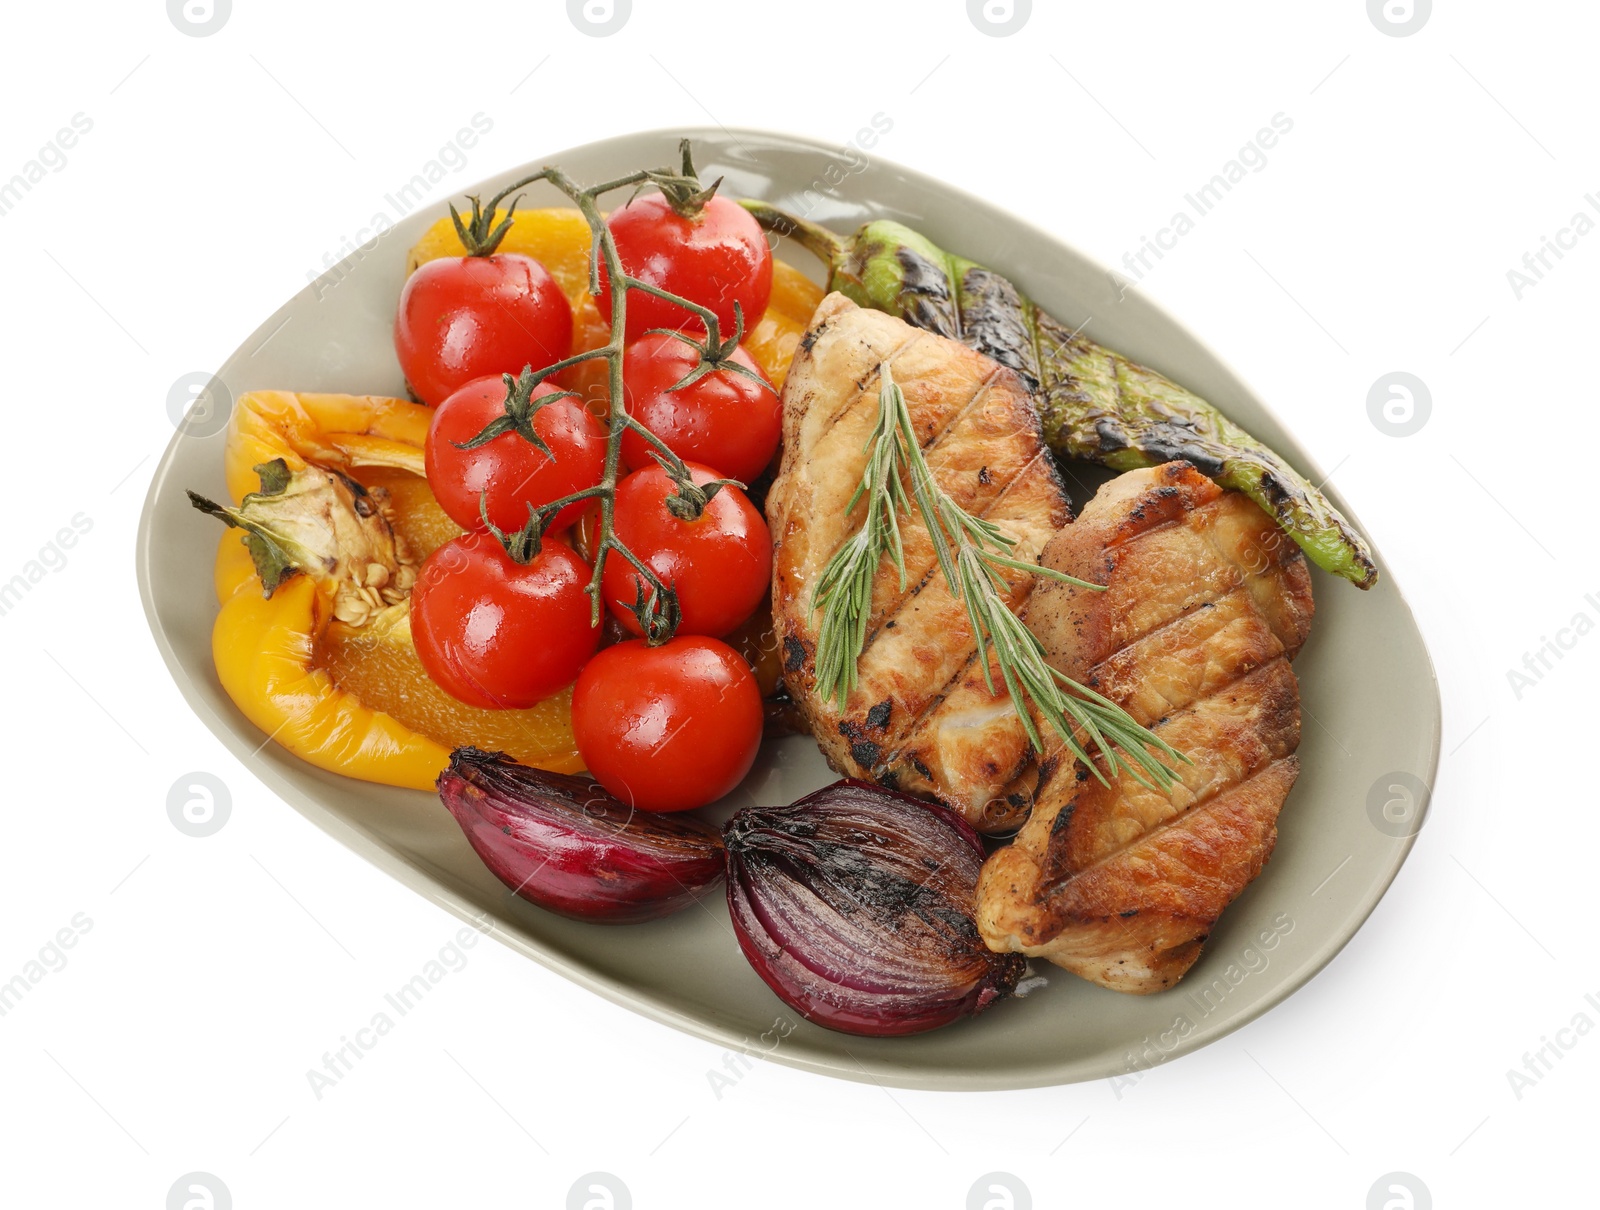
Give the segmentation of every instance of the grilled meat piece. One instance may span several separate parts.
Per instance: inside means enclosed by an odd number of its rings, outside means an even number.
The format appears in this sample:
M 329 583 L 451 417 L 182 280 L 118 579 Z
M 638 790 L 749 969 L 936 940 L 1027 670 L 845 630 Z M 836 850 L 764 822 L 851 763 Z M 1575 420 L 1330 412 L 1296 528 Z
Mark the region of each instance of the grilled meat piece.
M 784 681 L 834 770 L 937 797 L 981 829 L 994 828 L 992 802 L 1033 760 L 1023 724 L 998 677 L 994 696 L 984 687 L 966 611 L 944 580 L 919 512 L 900 516 L 908 586 L 886 559 L 877 574 L 857 685 L 842 709 L 815 690 L 815 652 L 821 617 L 813 608 L 813 588 L 828 559 L 861 525 L 867 504 L 846 509 L 862 478 L 878 404 L 880 364 L 889 361 L 937 481 L 967 511 L 985 516 L 1017 541 L 1013 556 L 1029 561 L 1071 516 L 1029 394 L 1014 372 L 960 344 L 831 294 L 820 304 L 797 351 L 783 390 L 784 454 L 765 506 L 776 544 L 773 612 L 784 655 Z M 1021 608 L 1033 587 L 1033 576 L 1016 572 L 1010 579 L 1012 608 Z
M 1289 662 L 1307 639 L 1313 608 L 1305 557 L 1260 508 L 1239 493 L 1224 492 L 1184 461 L 1126 473 L 1106 485 L 1043 550 L 1042 564 L 1107 587 L 1100 593 L 1046 580 L 1033 592 L 1027 619 L 1057 668 L 1110 698 L 1193 760 L 1169 792 L 1154 791 L 1124 774 L 1107 786 L 1053 751 L 1038 764 L 1031 815 L 1012 845 L 991 855 L 979 880 L 978 921 L 990 948 L 1042 957 L 1110 989 L 1142 994 L 1170 987 L 1192 966 L 1221 912 L 1263 868 L 1276 842 L 1276 819 L 1296 776 L 1300 718 L 1298 687 Z

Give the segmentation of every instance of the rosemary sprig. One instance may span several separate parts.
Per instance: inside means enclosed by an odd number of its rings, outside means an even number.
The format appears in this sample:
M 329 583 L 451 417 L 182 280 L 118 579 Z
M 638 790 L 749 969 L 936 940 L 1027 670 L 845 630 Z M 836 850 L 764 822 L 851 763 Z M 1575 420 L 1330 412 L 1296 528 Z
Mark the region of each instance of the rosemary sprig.
M 862 479 L 845 510 L 851 513 L 865 495 L 868 513 L 862 527 L 833 554 L 813 588 L 813 609 L 822 611 L 816 661 L 816 690 L 823 698 L 834 697 L 841 709 L 857 682 L 857 660 L 865 642 L 874 578 L 882 558 L 887 554 L 898 571 L 900 590 L 906 588 L 906 570 L 897 514 L 910 508 L 904 486 L 905 452 L 893 409 L 884 406 L 880 395 L 879 416 L 864 448 L 868 458 Z
M 1105 785 L 1124 768 L 1140 784 L 1165 791 L 1178 776 L 1161 758 L 1189 764 L 1188 759 L 1108 699 L 1050 666 L 1041 642 L 1009 607 L 1006 571 L 1024 571 L 1099 592 L 1103 587 L 1012 556 L 1017 542 L 991 521 L 968 513 L 939 485 L 925 459 L 904 397 L 886 362 L 880 368 L 879 414 L 867 446 L 868 462 L 850 509 L 866 494 L 869 508 L 863 526 L 830 559 L 817 583 L 812 606 L 823 611 L 816 657 L 818 692 L 842 706 L 856 682 L 856 665 L 864 645 L 874 577 L 884 553 L 895 563 L 903 591 L 906 577 L 897 512 L 910 509 L 902 474 L 932 542 L 937 563 L 953 595 L 963 601 L 989 692 L 997 692 L 990 666 L 990 651 L 1031 742 L 1039 752 L 1044 748 L 1029 705 L 1033 704 L 1072 754 Z

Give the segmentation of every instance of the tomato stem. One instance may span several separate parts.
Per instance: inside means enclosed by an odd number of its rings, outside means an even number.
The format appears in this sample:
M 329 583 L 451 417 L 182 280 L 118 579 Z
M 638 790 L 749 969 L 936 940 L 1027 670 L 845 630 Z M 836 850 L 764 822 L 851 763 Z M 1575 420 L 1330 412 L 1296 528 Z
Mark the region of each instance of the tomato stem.
M 494 253 L 513 223 L 515 209 L 520 197 L 511 200 L 499 222 L 494 222 L 499 215 L 498 208 L 506 195 L 503 191 L 492 199 L 486 213 L 476 195 L 467 195 L 471 205 L 471 218 L 464 223 L 454 204 L 450 204 L 451 218 L 458 236 L 469 257 L 486 257 Z
M 747 485 L 737 480 L 725 478 L 711 480 L 702 484 L 696 484 L 686 466 L 680 462 L 676 465 L 655 453 L 655 459 L 674 484 L 676 490 L 663 501 L 667 511 L 678 520 L 687 522 L 697 520 L 710 502 L 723 487 L 730 486 L 742 489 Z
M 620 443 L 630 427 L 653 444 L 656 458 L 679 488 L 665 503 L 670 513 L 683 519 L 698 517 L 715 493 L 733 480 L 696 485 L 685 463 L 666 444 L 627 415 L 623 385 L 627 295 L 636 290 L 679 306 L 699 318 L 708 333 L 701 355 L 720 363 L 736 349 L 743 330 L 742 312 L 738 314 L 733 340 L 724 342 L 713 310 L 625 273 L 614 241 L 597 204 L 602 195 L 624 188 L 657 185 L 677 213 L 694 218 L 715 193 L 722 179 L 702 188 L 694 170 L 689 139 L 681 140 L 682 171 L 666 168 L 641 170 L 584 189 L 559 168 L 551 165 L 504 188 L 485 204 L 472 196 L 472 219 L 463 223 L 453 204 L 450 211 L 464 246 L 474 255 L 473 247 L 496 247 L 511 225 L 514 200 L 499 223 L 493 222 L 506 199 L 541 181 L 553 186 L 578 208 L 592 232 L 590 290 L 598 296 L 602 264 L 610 290 L 610 340 L 603 347 L 573 355 L 539 371 L 518 376 L 514 389 L 529 394 L 540 382 L 570 366 L 604 357 L 608 364 L 607 445 L 601 483 L 531 511 L 528 524 L 514 534 L 488 527 L 513 558 L 536 556 L 544 531 L 562 507 L 589 498 L 599 502 L 599 521 L 591 579 L 586 589 L 591 598 L 591 622 L 598 626 L 602 612 L 604 563 L 613 552 L 626 559 L 640 575 L 634 611 L 648 642 L 656 646 L 674 635 L 682 615 L 675 590 L 617 537 L 614 528 L 616 486 L 623 472 Z M 483 434 L 504 420 L 515 420 L 508 380 L 507 418 L 496 418 L 474 441 L 487 440 Z M 525 435 L 516 423 L 507 423 L 500 429 Z
M 657 185 L 675 213 L 686 219 L 693 220 L 697 219 L 722 183 L 720 177 L 708 187 L 702 187 L 693 164 L 690 139 L 684 138 L 678 143 L 682 161 L 681 173 L 673 173 L 670 169 L 652 170 L 647 174 L 650 183 Z
M 529 519 L 521 528 L 513 531 L 502 530 L 490 520 L 487 510 L 487 492 L 480 493 L 480 517 L 485 528 L 501 545 L 513 562 L 523 566 L 531 563 L 540 553 L 545 522 L 531 503 L 528 507 Z
M 705 342 L 695 340 L 692 335 L 682 331 L 661 328 L 649 329 L 644 335 L 660 334 L 677 339 L 700 354 L 696 366 L 680 380 L 667 388 L 668 392 L 682 390 L 713 371 L 726 371 L 736 373 L 748 378 L 776 395 L 776 388 L 761 374 L 733 359 L 742 341 L 744 326 L 742 305 L 734 301 L 735 332 L 719 344 L 710 334 Z
M 525 367 L 519 375 L 503 374 L 502 379 L 506 389 L 502 413 L 466 442 L 452 442 L 457 449 L 474 450 L 509 432 L 513 432 L 540 450 L 553 463 L 556 459 L 555 454 L 533 426 L 534 417 L 542 408 L 563 398 L 578 398 L 577 392 L 566 390 L 550 392 L 535 399 L 532 394 L 542 379 L 536 379 L 530 365 Z

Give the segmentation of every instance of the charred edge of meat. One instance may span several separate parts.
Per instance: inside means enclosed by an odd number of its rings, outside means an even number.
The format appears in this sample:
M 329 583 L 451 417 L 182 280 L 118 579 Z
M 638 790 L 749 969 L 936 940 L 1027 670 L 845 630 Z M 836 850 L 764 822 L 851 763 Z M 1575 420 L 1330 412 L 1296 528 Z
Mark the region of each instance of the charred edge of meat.
M 1035 801 L 1039 798 L 1059 770 L 1062 762 L 1060 754 L 1056 753 L 1040 759 L 1038 766 L 1038 775 L 1034 791 Z
M 783 667 L 785 672 L 795 672 L 802 668 L 808 659 L 809 654 L 804 642 L 790 634 L 783 639 L 784 659 Z
M 1064 833 L 1070 829 L 1076 806 L 1076 799 L 1066 803 L 1059 811 L 1051 824 L 1050 833 L 1052 838 L 1059 833 Z
M 809 353 L 812 348 L 827 328 L 828 324 L 824 322 L 810 326 L 803 334 L 796 351 L 802 353 Z
M 865 735 L 865 727 L 849 719 L 842 719 L 838 724 L 838 731 L 849 742 L 852 757 L 861 768 L 871 771 L 879 764 L 882 756 L 882 746 Z

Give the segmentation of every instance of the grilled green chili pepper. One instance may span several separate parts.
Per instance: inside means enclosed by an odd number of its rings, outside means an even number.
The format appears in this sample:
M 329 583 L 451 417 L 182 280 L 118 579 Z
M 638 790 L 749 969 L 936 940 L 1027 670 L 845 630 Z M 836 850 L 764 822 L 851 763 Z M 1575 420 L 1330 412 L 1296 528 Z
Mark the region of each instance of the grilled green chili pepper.
M 1204 400 L 1158 374 L 1071 331 L 1036 306 L 1002 275 L 941 249 L 919 233 L 891 220 L 868 222 L 848 239 L 762 202 L 742 202 L 763 227 L 796 240 L 822 260 L 829 270 L 828 285 L 860 305 L 894 314 L 913 325 L 962 342 L 1018 372 L 1034 395 L 1048 443 L 1057 454 L 1094 462 L 1122 472 L 1184 458 L 1221 486 L 1242 492 L 1270 514 L 1316 565 L 1365 589 L 1377 583 L 1378 573 L 1368 545 L 1325 496 L 1284 460 Z

